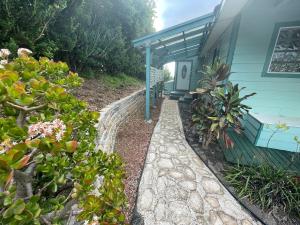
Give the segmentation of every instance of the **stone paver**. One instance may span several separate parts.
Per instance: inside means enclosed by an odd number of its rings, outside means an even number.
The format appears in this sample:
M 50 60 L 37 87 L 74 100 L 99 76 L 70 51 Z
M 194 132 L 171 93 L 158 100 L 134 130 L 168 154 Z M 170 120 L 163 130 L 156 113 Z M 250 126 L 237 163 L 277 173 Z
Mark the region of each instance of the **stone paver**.
M 139 188 L 137 207 L 137 212 L 143 217 L 145 225 L 243 225 L 247 224 L 251 225 L 260 224 L 252 219 L 252 218 L 229 193 L 212 173 L 193 151 L 186 141 L 184 135 L 178 107 L 176 101 L 166 99 L 163 104 L 160 119 L 156 126 L 151 140 L 144 170 Z

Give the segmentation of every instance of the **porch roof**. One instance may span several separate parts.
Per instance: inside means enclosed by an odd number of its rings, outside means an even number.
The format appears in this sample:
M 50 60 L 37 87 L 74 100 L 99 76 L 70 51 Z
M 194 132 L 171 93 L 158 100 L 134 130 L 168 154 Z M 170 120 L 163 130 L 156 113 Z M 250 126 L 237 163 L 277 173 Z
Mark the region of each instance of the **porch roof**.
M 168 62 L 190 57 L 197 56 L 204 44 L 204 42 L 209 33 L 212 24 L 215 18 L 215 13 L 209 13 L 202 16 L 188 21 L 171 27 L 149 35 L 133 40 L 134 47 L 139 48 L 151 47 L 151 50 L 153 54 L 159 57 L 159 61 L 163 64 Z

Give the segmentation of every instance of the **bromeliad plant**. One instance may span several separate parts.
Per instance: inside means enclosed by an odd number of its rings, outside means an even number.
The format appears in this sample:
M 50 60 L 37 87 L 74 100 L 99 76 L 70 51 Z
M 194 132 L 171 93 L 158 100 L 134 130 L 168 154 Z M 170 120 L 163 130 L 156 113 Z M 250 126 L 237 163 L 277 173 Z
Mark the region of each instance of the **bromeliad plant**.
M 242 128 L 240 120 L 242 119 L 244 113 L 248 111 L 251 108 L 241 103 L 246 99 L 256 94 L 253 93 L 240 97 L 240 92 L 244 89 L 238 87 L 238 84 L 234 85 L 230 82 L 225 80 L 230 76 L 228 65 L 217 62 L 213 67 L 206 67 L 204 79 L 200 81 L 201 87 L 197 89 L 198 97 L 192 104 L 193 112 L 193 122 L 197 124 L 198 129 L 203 148 L 207 149 L 210 143 L 217 139 L 222 139 L 228 149 L 230 147 L 232 148 L 234 144 L 226 131 L 230 128 L 234 129 L 236 132 L 240 133 Z
M 123 166 L 119 157 L 115 154 L 109 155 L 100 151 L 95 151 L 96 124 L 98 119 L 98 113 L 88 111 L 86 103 L 80 101 L 71 94 L 73 89 L 81 85 L 81 80 L 76 73 L 70 72 L 68 67 L 65 63 L 52 61 L 46 58 L 36 60 L 28 55 L 32 52 L 26 49 L 19 49 L 18 53 L 19 57 L 8 63 L 9 50 L 0 50 L 1 63 L 0 75 L 0 224 L 24 225 L 35 224 L 70 224 L 72 215 L 77 213 L 77 219 L 90 224 L 124 224 L 125 218 L 122 212 L 125 204 L 124 186 L 122 182 L 124 175 Z

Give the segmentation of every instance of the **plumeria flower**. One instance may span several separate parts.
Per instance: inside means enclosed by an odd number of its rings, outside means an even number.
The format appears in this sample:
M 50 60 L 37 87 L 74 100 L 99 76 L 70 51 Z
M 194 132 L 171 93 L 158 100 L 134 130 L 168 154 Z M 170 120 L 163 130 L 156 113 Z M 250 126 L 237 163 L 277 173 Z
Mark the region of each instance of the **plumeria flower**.
M 19 48 L 17 52 L 18 56 L 21 57 L 26 57 L 30 55 L 31 53 L 32 55 L 32 51 L 28 49 L 24 48 Z
M 1 49 L 0 52 L 0 58 L 7 59 L 7 57 L 12 53 L 8 50 L 10 49 Z

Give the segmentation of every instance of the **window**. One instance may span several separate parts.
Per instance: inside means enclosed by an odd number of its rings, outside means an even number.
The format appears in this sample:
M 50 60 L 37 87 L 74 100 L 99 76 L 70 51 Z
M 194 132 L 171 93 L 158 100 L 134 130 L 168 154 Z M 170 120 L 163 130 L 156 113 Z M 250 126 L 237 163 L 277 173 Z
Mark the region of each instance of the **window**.
M 214 63 L 218 60 L 219 56 L 219 52 L 220 53 L 218 48 L 215 48 L 212 61 L 212 65 L 214 65 Z
M 265 68 L 266 75 L 276 75 L 278 74 L 283 76 L 288 75 L 300 75 L 300 25 L 298 26 L 281 26 L 276 28 L 274 35 L 273 40 L 270 47 L 272 51 L 267 60 L 267 68 Z

